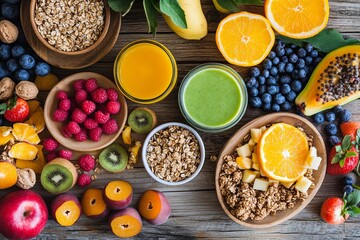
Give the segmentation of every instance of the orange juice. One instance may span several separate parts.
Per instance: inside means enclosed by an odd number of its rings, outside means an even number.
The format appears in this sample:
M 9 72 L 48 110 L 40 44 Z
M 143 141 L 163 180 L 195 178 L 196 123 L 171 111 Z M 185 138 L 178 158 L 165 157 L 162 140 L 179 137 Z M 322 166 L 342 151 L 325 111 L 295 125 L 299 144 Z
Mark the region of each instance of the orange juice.
M 139 40 L 128 45 L 120 52 L 115 62 L 114 68 L 114 72 L 116 83 L 123 94 L 131 100 L 142 103 L 151 103 L 159 101 L 167 96 L 174 86 L 176 81 L 177 73 L 176 63 L 170 52 L 162 45 L 156 41 L 148 40 Z

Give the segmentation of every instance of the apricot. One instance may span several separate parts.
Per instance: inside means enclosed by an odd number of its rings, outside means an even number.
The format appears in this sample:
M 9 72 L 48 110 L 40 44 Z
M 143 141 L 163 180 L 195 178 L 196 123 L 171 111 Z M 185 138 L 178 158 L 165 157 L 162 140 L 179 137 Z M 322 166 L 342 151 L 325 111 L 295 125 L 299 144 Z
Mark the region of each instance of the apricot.
M 81 212 L 81 206 L 79 201 L 76 196 L 73 195 L 68 193 L 64 193 L 64 194 L 59 195 L 52 201 L 51 206 L 51 213 L 53 217 L 54 220 L 58 223 L 63 226 L 71 226 L 80 218 Z
M 82 197 L 81 204 L 81 205 L 83 212 L 87 217 L 92 218 L 102 218 L 106 216 L 108 214 L 109 210 L 104 200 L 103 199 L 103 194 L 101 189 L 94 189 L 88 188 L 84 193 Z
M 116 212 L 110 217 L 109 222 L 110 227 L 113 233 L 117 236 L 121 238 L 129 238 L 135 236 L 141 232 L 142 228 L 142 222 L 141 217 L 136 209 L 130 207 L 130 208 L 123 209 Z
M 132 187 L 130 183 L 120 180 L 116 180 L 118 181 L 112 181 L 108 183 L 105 187 L 103 191 L 103 197 L 105 201 L 109 207 L 116 210 L 123 209 L 130 205 L 132 199 L 133 193 Z
M 162 192 L 154 190 L 146 190 L 141 197 L 138 205 L 138 209 L 140 214 L 145 220 L 154 225 L 159 225 L 165 223 L 168 219 L 170 215 L 171 211 L 171 207 L 168 200 L 164 194 Z
M 17 181 L 17 171 L 15 166 L 11 163 L 3 161 L 4 162 L 0 162 L 0 189 L 6 189 L 11 187 L 15 185 Z

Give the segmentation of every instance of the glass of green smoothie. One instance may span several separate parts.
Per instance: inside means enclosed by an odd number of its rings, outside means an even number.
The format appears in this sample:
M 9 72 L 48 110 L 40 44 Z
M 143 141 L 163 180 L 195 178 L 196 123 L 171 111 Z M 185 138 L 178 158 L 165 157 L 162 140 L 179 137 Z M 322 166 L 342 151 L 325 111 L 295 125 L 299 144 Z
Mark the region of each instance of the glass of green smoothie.
M 246 110 L 248 97 L 246 87 L 240 75 L 233 69 L 223 64 L 217 63 L 207 63 L 198 66 L 191 70 L 184 78 L 180 86 L 178 97 L 180 109 L 185 119 L 194 127 L 205 132 L 220 132 L 229 129 L 237 124 L 243 116 Z

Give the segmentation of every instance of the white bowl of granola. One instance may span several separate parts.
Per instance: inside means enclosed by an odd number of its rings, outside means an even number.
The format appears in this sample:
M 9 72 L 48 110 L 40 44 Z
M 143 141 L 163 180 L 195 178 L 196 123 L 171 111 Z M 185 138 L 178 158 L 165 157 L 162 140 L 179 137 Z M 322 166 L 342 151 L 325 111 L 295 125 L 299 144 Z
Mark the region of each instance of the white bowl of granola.
M 202 140 L 199 134 L 191 127 L 185 124 L 176 122 L 170 122 L 158 126 L 149 133 L 144 142 L 142 150 L 142 158 L 143 164 L 146 170 L 151 177 L 158 182 L 167 185 L 174 186 L 184 184 L 194 179 L 200 172 L 205 161 L 205 148 Z

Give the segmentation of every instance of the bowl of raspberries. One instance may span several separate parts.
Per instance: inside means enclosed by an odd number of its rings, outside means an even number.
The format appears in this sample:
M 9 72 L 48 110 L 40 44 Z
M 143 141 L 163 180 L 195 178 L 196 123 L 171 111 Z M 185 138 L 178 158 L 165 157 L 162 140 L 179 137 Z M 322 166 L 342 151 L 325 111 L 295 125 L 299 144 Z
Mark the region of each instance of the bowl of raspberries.
M 51 135 L 62 145 L 70 149 L 78 151 L 93 151 L 101 149 L 109 145 L 117 139 L 121 133 L 126 121 L 127 115 L 127 104 L 125 98 L 119 91 L 111 80 L 99 74 L 90 72 L 81 72 L 69 76 L 65 78 L 52 88 L 47 97 L 45 102 L 44 111 L 45 123 Z

